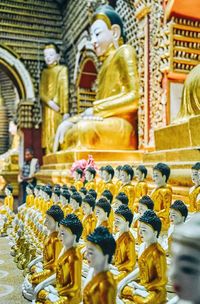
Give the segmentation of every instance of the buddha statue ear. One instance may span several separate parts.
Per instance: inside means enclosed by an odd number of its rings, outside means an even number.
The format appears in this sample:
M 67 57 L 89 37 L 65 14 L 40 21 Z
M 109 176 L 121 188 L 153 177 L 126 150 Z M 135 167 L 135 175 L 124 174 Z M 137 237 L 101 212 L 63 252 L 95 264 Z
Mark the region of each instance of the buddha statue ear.
M 119 46 L 119 40 L 121 36 L 121 29 L 119 25 L 117 24 L 113 24 L 111 28 L 111 29 L 113 36 L 113 43 L 115 48 L 118 48 Z

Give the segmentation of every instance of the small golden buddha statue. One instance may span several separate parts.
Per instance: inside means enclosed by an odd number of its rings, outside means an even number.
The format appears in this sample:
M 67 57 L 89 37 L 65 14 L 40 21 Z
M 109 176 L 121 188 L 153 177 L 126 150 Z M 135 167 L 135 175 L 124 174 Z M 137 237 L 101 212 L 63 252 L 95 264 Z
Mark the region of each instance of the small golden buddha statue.
M 81 206 L 82 204 L 82 199 L 81 195 L 77 192 L 75 192 L 75 193 L 71 195 L 70 200 L 70 204 L 72 209 L 72 213 L 75 214 L 82 222 L 83 216 L 83 214 Z
M 128 206 L 128 199 L 127 195 L 123 192 L 119 192 L 117 196 L 114 199 L 114 201 L 112 207 L 114 211 L 118 209 L 120 206 L 124 204 L 124 205 Z
M 13 188 L 10 184 L 6 185 L 5 190 L 4 189 L 6 196 L 4 200 L 4 204 L 0 207 L 0 214 L 6 214 L 8 211 L 9 210 L 13 212 L 13 210 L 14 198 L 12 194 L 13 192 Z
M 109 202 L 104 198 L 100 198 L 97 202 L 95 206 L 95 213 L 97 218 L 97 222 L 96 227 L 102 226 L 108 228 L 111 233 L 112 231 L 112 227 L 110 226 L 109 217 L 111 210 L 111 206 Z
M 121 170 L 122 166 L 120 165 L 116 167 L 115 170 L 115 174 L 114 176 L 116 181 L 115 184 L 115 196 L 119 193 L 119 189 L 120 189 L 122 184 L 120 176 L 121 172 Z
M 103 166 L 101 167 L 100 167 L 99 171 L 99 175 L 100 179 L 98 180 L 96 190 L 98 194 L 99 197 L 103 191 L 104 183 L 103 176 L 104 166 Z
M 53 285 L 50 285 L 39 291 L 37 295 L 37 299 L 36 303 L 50 303 L 63 304 L 67 303 L 72 304 L 80 304 L 82 299 L 81 288 L 81 282 L 82 260 L 81 254 L 77 244 L 81 236 L 83 230 L 83 226 L 78 218 L 75 214 L 70 214 L 60 222 L 60 237 L 62 241 L 63 248 L 58 258 L 56 265 L 56 273 L 53 277 Z
M 74 186 L 76 187 L 77 191 L 81 191 L 79 190 L 83 187 L 83 183 L 82 180 L 81 180 L 83 176 L 83 172 L 82 170 L 78 168 L 78 169 L 75 170 L 74 175 Z
M 64 215 L 65 217 L 72 212 L 72 208 L 70 204 L 70 196 L 71 198 L 69 191 L 65 189 L 61 191 L 60 197 L 61 207 L 64 213 Z
M 96 170 L 92 167 L 88 167 L 86 170 L 85 179 L 86 177 L 87 184 L 86 182 L 85 187 L 87 190 L 88 192 L 91 189 L 96 190 L 96 182 L 95 178 L 96 174 Z
M 43 256 L 37 258 L 29 264 L 30 273 L 26 277 L 22 286 L 22 292 L 25 298 L 32 300 L 33 298 L 35 286 L 43 281 L 47 278 L 51 276 L 55 271 L 55 267 L 57 259 L 60 253 L 62 247 L 59 239 L 58 238 L 58 223 L 64 218 L 64 214 L 60 207 L 54 204 L 50 209 L 47 210 L 46 215 L 45 224 L 49 232 L 49 234 L 46 238 L 44 242 Z
M 120 177 L 122 182 L 121 188 L 119 190 L 120 192 L 124 192 L 127 196 L 129 200 L 129 204 L 128 205 L 131 210 L 134 210 L 135 192 L 135 188 L 133 184 L 131 182 L 133 178 L 134 174 L 134 172 L 133 168 L 129 165 L 124 165 L 121 169 L 121 173 Z
M 138 217 L 139 215 L 138 219 L 143 215 L 145 211 L 149 209 L 149 210 L 153 210 L 154 208 L 154 203 L 150 197 L 146 195 L 147 196 L 143 196 L 139 201 L 138 206 Z M 137 243 L 140 244 L 142 243 L 142 239 L 140 233 L 139 225 L 139 221 L 138 220 L 136 221 L 137 225 Z
M 200 162 L 198 162 L 194 164 L 191 169 L 192 169 L 192 175 L 191 173 L 192 181 L 194 184 L 194 186 L 190 188 L 189 193 L 189 211 L 191 212 L 195 212 L 200 211 L 200 205 L 198 202 L 200 198 L 200 197 L 197 196 L 200 194 L 200 177 L 199 179 L 200 171 Z
M 138 203 L 141 198 L 146 195 L 147 195 L 148 191 L 148 186 L 145 180 L 145 179 L 147 175 L 147 170 L 145 166 L 143 165 L 141 165 L 136 168 L 136 174 L 137 182 L 135 186 L 135 196 L 134 207 L 134 211 L 137 212 L 138 210 Z
M 62 115 L 68 112 L 68 72 L 67 67 L 59 64 L 60 56 L 60 52 L 58 46 L 54 44 L 46 44 L 44 51 L 44 58 L 47 68 L 43 69 L 41 77 L 40 86 L 40 96 L 42 103 L 43 112 L 42 127 L 42 146 L 46 151 L 48 153 L 53 151 L 53 147 L 54 139 L 58 126 L 62 120 Z
M 191 70 L 185 81 L 182 94 L 180 110 L 175 120 L 175 122 L 177 122 L 188 119 L 192 116 L 199 115 L 200 113 L 200 101 L 199 103 L 200 98 L 200 94 L 199 90 L 200 84 L 200 64 L 199 64 Z
M 95 215 L 94 213 L 95 203 L 95 199 L 89 194 L 87 194 L 83 200 L 82 204 L 82 208 L 84 216 L 82 222 L 83 226 L 83 230 L 82 237 L 85 242 L 87 236 L 95 230 L 97 220 Z
M 87 189 L 85 187 L 81 187 L 79 191 L 80 195 L 81 195 L 82 199 L 83 200 L 87 194 Z
M 169 166 L 163 163 L 159 163 L 154 166 L 153 171 L 153 179 L 156 185 L 156 186 L 152 191 L 150 196 L 154 203 L 154 210 L 159 217 L 161 218 L 162 222 L 162 227 L 163 231 L 166 231 L 169 227 L 169 210 L 171 205 L 172 197 L 172 187 L 166 184 L 170 175 L 170 170 Z
M 87 109 L 82 115 L 70 118 L 69 120 L 73 125 L 66 126 L 64 122 L 63 126 L 65 128 L 65 140 L 61 149 L 69 149 L 73 148 L 86 149 L 120 150 L 125 149 L 133 149 L 137 147 L 137 139 L 136 122 L 139 94 L 139 81 L 137 68 L 136 55 L 135 51 L 132 46 L 124 44 L 125 38 L 123 24 L 122 20 L 117 12 L 111 6 L 105 5 L 100 7 L 95 13 L 93 17 L 91 29 L 92 43 L 97 56 L 103 61 L 98 77 L 98 87 L 95 101 L 92 108 Z
M 111 267 L 111 272 L 113 269 L 115 275 L 115 279 L 119 282 L 121 280 L 129 273 L 134 269 L 136 263 L 135 240 L 131 232 L 130 231 L 130 227 L 132 223 L 133 218 L 133 214 L 131 210 L 127 206 L 122 204 L 115 212 L 115 231 L 117 232 L 115 237 L 116 243 L 116 249 L 114 257 L 114 261 L 113 264 L 115 268 Z
M 106 166 L 105 167 L 104 165 L 102 174 L 103 180 L 104 182 L 102 186 L 102 190 L 101 190 L 102 192 L 106 190 L 108 190 L 112 193 L 113 197 L 115 194 L 116 188 L 115 190 L 115 185 L 112 180 L 113 180 L 114 174 L 114 168 L 113 170 L 112 166 L 108 165 Z
M 165 252 L 161 246 L 157 241 L 157 239 L 160 233 L 162 224 L 160 218 L 152 210 L 148 210 L 139 218 L 140 224 L 140 232 L 143 242 L 140 246 L 138 256 L 138 268 L 137 268 L 119 283 L 118 290 L 122 299 L 125 299 L 125 303 L 148 304 L 165 303 L 166 299 L 166 290 L 165 286 L 167 282 L 167 278 L 166 273 L 167 268 Z M 139 282 L 134 281 L 139 278 Z
M 54 205 L 58 205 L 61 206 L 60 201 L 61 187 L 59 185 L 55 185 L 53 188 L 51 199 L 51 200 Z
M 171 246 L 172 258 L 171 268 L 169 273 L 171 279 L 173 283 L 174 290 L 177 294 L 177 298 L 170 301 L 167 303 L 172 304 L 170 303 L 176 304 L 189 303 L 194 304 L 199 302 L 200 296 L 200 290 L 199 286 L 200 278 L 200 214 L 198 213 L 193 215 L 191 219 L 185 223 L 178 226 L 174 232 Z
M 88 263 L 92 270 L 92 271 L 86 280 L 86 284 L 83 293 L 83 304 L 100 304 L 104 303 L 108 304 L 112 304 L 116 303 L 116 297 L 117 289 L 116 282 L 112 274 L 109 270 L 109 264 L 110 264 L 115 251 L 116 245 L 115 241 L 113 237 L 109 232 L 107 228 L 103 227 L 97 227 L 92 234 L 88 235 L 87 240 L 87 257 Z
M 109 203 L 111 205 L 112 204 L 113 196 L 110 190 L 104 190 L 101 196 L 101 198 L 106 198 L 106 199 Z M 111 210 L 109 216 L 109 226 L 112 227 L 113 227 L 114 221 L 114 212 L 112 206 L 111 206 Z

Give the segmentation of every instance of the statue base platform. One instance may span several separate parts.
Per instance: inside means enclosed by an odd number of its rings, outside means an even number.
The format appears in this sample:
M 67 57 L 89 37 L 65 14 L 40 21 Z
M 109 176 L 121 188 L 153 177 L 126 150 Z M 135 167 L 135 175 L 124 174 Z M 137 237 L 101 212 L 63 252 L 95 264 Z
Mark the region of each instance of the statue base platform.
M 181 122 L 177 124 L 173 124 L 163 128 L 154 131 L 155 141 L 155 149 L 158 150 L 174 149 L 178 148 L 195 147 L 200 146 L 200 132 L 198 132 L 200 124 L 200 115 L 198 115 L 188 119 L 187 121 Z

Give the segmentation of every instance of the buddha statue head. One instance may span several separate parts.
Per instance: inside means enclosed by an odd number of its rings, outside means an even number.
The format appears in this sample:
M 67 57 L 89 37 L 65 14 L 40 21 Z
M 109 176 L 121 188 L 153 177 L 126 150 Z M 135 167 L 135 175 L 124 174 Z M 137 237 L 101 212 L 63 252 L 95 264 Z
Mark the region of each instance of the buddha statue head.
M 87 189 L 85 187 L 81 187 L 79 191 L 79 192 L 81 196 L 83 200 L 84 198 L 85 197 L 87 193 Z
M 112 166 L 108 165 L 106 167 L 105 165 L 103 171 L 102 176 L 105 183 L 106 181 L 106 183 L 111 181 L 113 179 L 114 175 L 114 170 Z
M 113 47 L 118 48 L 125 40 L 125 36 L 122 19 L 119 15 L 111 6 L 107 5 L 103 5 L 98 8 L 94 14 L 92 19 L 91 32 L 91 41 L 92 43 L 97 56 L 99 57 L 104 55 L 106 53 L 110 46 L 115 46 Z
M 81 195 L 77 192 L 76 192 L 72 194 L 70 200 L 70 204 L 72 208 L 74 211 L 78 209 L 80 206 L 81 208 L 82 203 L 82 199 Z
M 143 165 L 139 165 L 136 169 L 136 177 L 139 182 L 142 181 L 144 181 L 145 177 L 146 179 L 147 174 L 147 170 L 145 166 Z
M 86 214 L 86 216 L 90 214 L 94 211 L 95 205 L 95 200 L 93 196 L 89 194 L 87 194 L 84 198 L 82 204 L 82 209 L 85 216 Z
M 77 191 L 76 187 L 73 185 L 71 185 L 69 189 L 71 195 L 74 193 L 78 192 Z
M 60 59 L 60 51 L 57 45 L 53 43 L 49 43 L 51 44 L 46 44 L 44 48 L 44 57 L 45 63 L 48 65 L 46 66 L 50 66 L 58 64 Z
M 29 183 L 26 187 L 26 191 L 28 195 L 32 195 L 34 192 L 34 188 L 33 184 Z
M 138 207 L 138 211 L 141 217 L 143 215 L 145 211 L 149 209 L 149 210 L 153 210 L 154 208 L 154 204 L 153 200 L 148 196 L 146 195 L 142 197 L 139 201 Z
M 113 207 L 116 211 L 117 207 L 118 209 L 120 205 L 124 205 L 128 206 L 129 199 L 128 199 L 127 195 L 123 192 L 119 192 L 115 198 L 114 201 Z
M 114 255 L 116 247 L 116 243 L 114 238 L 112 235 L 106 227 L 97 227 L 94 231 L 94 232 L 88 235 L 87 238 L 87 246 L 86 244 L 87 251 L 86 255 L 88 262 L 89 266 L 94 268 L 95 272 L 100 272 L 108 270 L 108 264 L 111 263 L 113 255 Z
M 177 225 L 184 223 L 188 215 L 188 209 L 186 205 L 181 200 L 177 200 L 173 202 L 173 203 L 170 207 L 170 220 L 172 224 Z
M 195 304 L 199 303 L 200 295 L 200 236 L 200 214 L 196 213 L 190 220 L 185 223 L 178 226 L 175 231 L 173 235 L 173 239 L 171 249 L 172 256 L 172 260 L 170 272 L 170 276 L 172 280 L 175 291 L 181 300 L 188 301 L 191 303 Z
M 92 167 L 88 167 L 86 170 L 85 177 L 88 182 L 90 182 L 94 180 L 96 175 L 96 170 Z
M 139 219 L 140 223 L 139 232 L 141 237 L 145 243 L 149 244 L 149 245 L 157 242 L 157 237 L 158 239 L 161 230 L 162 224 L 160 219 L 153 210 L 148 210 L 143 213 L 143 214 Z
M 34 188 L 34 193 L 35 197 L 39 197 L 40 196 L 40 192 L 41 186 L 40 185 L 36 185 Z
M 109 216 L 111 211 L 111 206 L 110 204 L 106 198 L 100 198 L 96 204 L 95 207 L 95 211 L 97 218 L 99 222 L 102 222 L 108 219 Z
M 52 205 L 46 212 L 46 216 L 44 224 L 50 232 L 53 232 L 57 230 L 58 229 L 58 225 L 63 218 L 64 218 L 64 214 L 60 206 L 56 205 Z
M 128 165 L 124 165 L 121 169 L 121 180 L 123 184 L 127 184 L 131 182 L 134 176 L 134 172 L 133 168 L 130 165 L 126 164 Z
M 79 168 L 77 168 L 74 173 L 74 180 L 77 181 L 81 180 L 81 179 L 83 175 L 83 171 Z
M 6 196 L 11 196 L 13 192 L 13 188 L 12 185 L 8 184 L 7 186 L 6 184 L 5 191 Z
M 51 198 L 54 204 L 56 204 L 60 201 L 61 187 L 59 185 L 55 185 L 52 192 L 52 196 Z
M 50 201 L 50 200 L 52 196 L 52 189 L 49 185 L 45 185 L 47 186 L 43 187 L 43 197 L 45 201 Z
M 133 219 L 133 215 L 132 211 L 128 208 L 128 206 L 122 204 L 115 212 L 115 225 L 116 231 L 119 231 L 121 233 L 128 231 L 131 226 Z
M 82 223 L 81 222 L 75 214 L 70 214 L 65 217 L 65 218 L 61 220 L 60 225 L 60 231 L 59 235 L 65 249 L 68 249 L 76 245 L 76 243 L 78 243 L 82 233 L 83 229 Z
M 165 186 L 169 178 L 170 174 L 170 168 L 167 164 L 163 163 L 157 163 L 153 168 L 153 179 L 157 187 L 160 187 Z
M 68 205 L 70 202 L 70 196 L 71 198 L 69 191 L 65 189 L 63 190 L 62 191 L 60 195 L 60 201 L 62 205 Z
M 102 180 L 103 180 L 103 176 L 104 166 L 100 167 L 99 171 L 99 175 Z
M 115 170 L 115 176 L 117 180 L 120 180 L 120 175 L 122 166 L 120 165 L 116 167 Z
M 113 196 L 110 190 L 104 190 L 101 195 L 101 197 L 106 198 L 109 203 L 111 204 L 113 199 Z
M 96 201 L 97 196 L 97 192 L 93 189 L 91 189 L 86 193 L 92 195 Z
M 198 162 L 194 164 L 191 169 L 192 169 L 191 175 L 192 181 L 196 187 L 197 186 L 200 184 L 200 162 Z

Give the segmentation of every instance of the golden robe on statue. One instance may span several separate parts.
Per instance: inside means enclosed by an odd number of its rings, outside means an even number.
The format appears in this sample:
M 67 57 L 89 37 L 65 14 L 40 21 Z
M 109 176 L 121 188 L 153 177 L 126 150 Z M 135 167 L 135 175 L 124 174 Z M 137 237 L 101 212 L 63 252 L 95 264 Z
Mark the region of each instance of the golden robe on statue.
M 68 72 L 66 67 L 58 64 L 53 65 L 49 66 L 42 71 L 40 86 L 40 96 L 42 103 L 42 147 L 45 148 L 47 153 L 52 152 L 53 145 L 54 139 L 58 125 L 62 122 L 62 115 L 68 112 Z M 54 111 L 53 109 L 49 107 L 48 102 L 53 100 L 55 104 L 60 108 L 59 112 Z
M 123 45 L 116 49 L 111 45 L 104 56 L 104 60 L 98 76 L 98 88 L 96 98 L 96 100 L 93 105 L 93 110 L 94 116 L 101 117 L 103 120 L 95 120 L 95 118 L 86 117 L 82 119 L 79 117 L 74 117 L 74 124 L 71 129 L 66 131 L 64 144 L 62 145 L 62 149 L 74 148 L 85 149 L 83 148 L 96 149 L 104 149 L 108 150 L 119 149 L 133 149 L 137 147 L 137 113 L 139 94 L 139 82 L 137 69 L 136 54 L 133 48 L 129 45 Z M 73 121 L 73 117 L 69 120 Z

